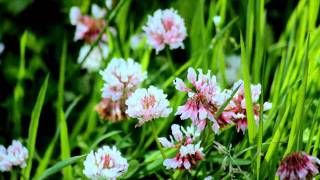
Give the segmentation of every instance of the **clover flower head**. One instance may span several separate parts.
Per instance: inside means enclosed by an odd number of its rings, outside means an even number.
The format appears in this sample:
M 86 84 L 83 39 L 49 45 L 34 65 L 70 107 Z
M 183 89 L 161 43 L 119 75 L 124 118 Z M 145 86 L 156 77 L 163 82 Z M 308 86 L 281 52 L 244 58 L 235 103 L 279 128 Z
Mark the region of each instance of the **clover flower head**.
M 198 161 L 200 161 L 204 156 L 202 147 L 200 147 L 200 140 L 197 144 L 193 144 L 196 143 L 200 135 L 200 133 L 197 128 L 193 126 L 187 127 L 187 131 L 183 127 L 176 124 L 173 124 L 171 127 L 172 134 L 169 141 L 167 138 L 163 137 L 158 138 L 158 139 L 163 147 L 168 148 L 174 148 L 178 150 L 176 156 L 173 158 L 169 158 L 164 160 L 163 165 L 168 169 L 191 169 L 191 165 L 196 165 Z
M 8 153 L 6 148 L 2 145 L 0 145 L 0 171 L 3 172 L 10 171 L 12 167 L 12 163 L 9 161 L 8 157 Z
M 235 123 L 237 127 L 237 129 L 238 133 L 240 130 L 244 133 L 247 128 L 247 115 L 245 99 L 244 92 L 244 85 L 242 80 L 240 80 L 234 84 L 232 89 L 234 90 L 239 87 L 239 88 L 235 95 L 219 118 L 218 122 L 220 126 L 224 126 L 226 124 L 230 124 Z M 261 93 L 261 86 L 262 85 L 259 84 L 255 85 L 251 85 L 251 96 L 253 105 L 254 117 L 257 122 L 259 121 L 260 113 L 260 106 L 258 101 Z M 266 111 L 272 108 L 272 104 L 268 102 L 265 102 L 263 106 L 263 110 Z
M 172 112 L 172 108 L 169 107 L 169 101 L 167 100 L 167 96 L 168 95 L 164 94 L 163 90 L 157 88 L 153 86 L 151 86 L 147 89 L 144 88 L 138 89 L 127 99 L 126 104 L 128 108 L 126 112 L 128 116 L 134 118 L 138 118 L 139 122 L 136 126 L 140 126 L 146 122 L 155 119 L 162 117 L 168 117 L 171 112 Z
M 108 45 L 103 43 L 100 43 L 98 46 L 94 47 L 92 51 L 90 52 L 88 56 L 85 60 L 86 61 L 82 62 L 90 50 L 91 46 L 88 44 L 86 44 L 81 47 L 77 62 L 80 64 L 82 63 L 82 68 L 87 70 L 90 72 L 94 72 L 99 70 L 103 62 L 103 60 L 107 58 L 109 54 L 109 50 L 110 52 Z
M 142 68 L 140 64 L 133 61 L 134 60 L 130 58 L 126 60 L 125 60 L 121 58 L 113 58 L 109 64 L 108 65 L 106 69 L 100 72 L 104 81 L 104 86 L 102 90 L 102 94 L 103 98 L 110 98 L 114 101 L 118 100 L 123 97 L 126 93 L 130 92 L 130 93 L 134 91 L 146 78 L 147 77 L 147 73 L 142 71 Z
M 316 165 L 320 165 L 320 161 L 318 158 L 305 154 L 307 153 L 301 152 L 295 152 L 283 159 L 280 163 L 280 165 L 276 173 L 280 178 L 282 180 L 294 180 L 313 179 L 311 178 L 319 173 L 318 166 Z
M 88 154 L 84 162 L 84 169 L 83 171 L 84 175 L 90 179 L 115 179 L 119 177 L 125 173 L 128 169 L 128 163 L 126 159 L 122 157 L 120 151 L 118 151 L 116 147 L 102 146 L 104 147 L 99 148 L 96 152 L 92 151 Z
M 20 141 L 14 140 L 13 140 L 11 145 L 7 148 L 7 157 L 9 161 L 10 161 L 12 165 L 16 166 L 20 166 L 22 168 L 26 167 L 26 161 L 28 157 L 28 150 L 22 145 Z
M 195 126 L 196 124 L 200 130 L 204 129 L 207 123 L 207 119 L 213 122 L 213 127 L 212 125 L 213 130 L 217 133 L 219 132 L 219 126 L 215 118 L 215 114 L 219 108 L 229 96 L 229 91 L 221 91 L 219 87 L 216 82 L 216 77 L 211 75 L 209 70 L 207 74 L 203 74 L 202 70 L 198 68 L 198 76 L 193 68 L 189 68 L 187 78 L 193 87 L 188 87 L 180 78 L 176 78 L 174 81 L 175 86 L 177 90 L 188 93 L 188 98 L 187 102 L 183 106 L 179 106 L 175 115 L 179 115 L 182 120 L 190 118 Z
M 157 53 L 165 48 L 165 45 L 169 45 L 170 49 L 184 48 L 183 41 L 186 37 L 187 35 L 185 26 L 184 21 L 178 14 L 176 10 L 172 9 L 168 9 L 162 10 L 158 9 L 153 15 L 154 16 L 149 16 L 148 19 L 147 23 L 143 28 L 147 36 L 147 41 L 155 50 L 156 48 L 156 53 Z

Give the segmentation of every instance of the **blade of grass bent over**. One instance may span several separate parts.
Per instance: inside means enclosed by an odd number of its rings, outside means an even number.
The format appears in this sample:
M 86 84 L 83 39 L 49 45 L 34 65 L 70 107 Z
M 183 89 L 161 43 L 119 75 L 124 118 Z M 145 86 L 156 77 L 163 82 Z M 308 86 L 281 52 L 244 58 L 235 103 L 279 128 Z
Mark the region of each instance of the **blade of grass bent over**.
M 84 158 L 87 155 L 81 155 L 79 156 L 75 156 L 59 162 L 53 166 L 44 171 L 44 172 L 39 178 L 39 180 L 47 179 L 49 176 L 58 172 L 65 167 L 77 162 Z

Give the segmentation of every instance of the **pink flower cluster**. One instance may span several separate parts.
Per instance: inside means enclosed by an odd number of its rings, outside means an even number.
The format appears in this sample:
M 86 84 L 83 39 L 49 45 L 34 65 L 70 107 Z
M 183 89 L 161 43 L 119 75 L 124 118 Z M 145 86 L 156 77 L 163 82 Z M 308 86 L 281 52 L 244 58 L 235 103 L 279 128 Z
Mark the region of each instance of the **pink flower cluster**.
M 188 97 L 187 101 L 183 106 L 179 106 L 176 115 L 180 115 L 180 118 L 183 120 L 190 118 L 194 126 L 195 124 L 201 131 L 205 128 L 207 124 L 207 120 L 211 120 L 213 124 L 212 128 L 217 134 L 219 131 L 219 125 L 214 115 L 229 96 L 229 91 L 221 91 L 217 84 L 215 76 L 211 76 L 210 72 L 209 70 L 207 74 L 203 74 L 202 70 L 198 68 L 198 76 L 194 68 L 189 68 L 187 78 L 190 83 L 191 83 L 192 87 L 188 87 L 180 78 L 176 78 L 174 81 L 175 86 L 177 90 L 188 93 Z
M 184 48 L 183 41 L 186 37 L 187 35 L 185 26 L 184 21 L 178 14 L 176 10 L 172 9 L 166 9 L 164 10 L 157 10 L 153 15 L 148 17 L 148 21 L 146 25 L 143 28 L 147 36 L 147 40 L 150 45 L 155 49 L 156 49 L 156 53 L 164 49 L 166 44 L 170 46 L 170 49 L 174 49 L 179 48 L 179 47 Z
M 168 148 L 172 148 L 177 149 L 177 153 L 175 157 L 173 158 L 165 159 L 163 163 L 164 166 L 168 169 L 185 169 L 190 170 L 193 166 L 197 165 L 198 161 L 202 160 L 204 158 L 203 149 L 204 148 L 200 147 L 201 141 L 198 141 L 199 135 L 200 137 L 200 132 L 193 126 L 187 127 L 187 131 L 182 127 L 174 123 L 171 127 L 172 132 L 172 136 L 170 136 L 170 140 L 164 137 L 158 138 L 163 147 Z M 199 142 L 197 143 L 195 145 L 195 142 Z
M 318 158 L 305 154 L 307 153 L 301 152 L 295 152 L 288 156 L 282 160 L 276 174 L 279 176 L 281 180 L 296 180 L 313 179 L 311 178 L 319 173 L 318 166 L 316 165 L 320 165 L 320 161 Z
M 126 60 L 119 58 L 113 58 L 108 65 L 106 69 L 100 72 L 101 75 L 104 81 L 104 86 L 102 90 L 102 94 L 103 100 L 96 106 L 96 110 L 100 115 L 101 119 L 107 119 L 113 121 L 120 121 L 126 118 L 127 116 L 125 112 L 127 108 L 125 102 L 130 95 L 134 92 L 145 79 L 147 77 L 147 73 L 142 71 L 141 65 L 135 62 L 130 58 Z
M 21 168 L 27 167 L 26 166 L 26 160 L 28 157 L 28 151 L 19 141 L 15 140 L 13 140 L 11 145 L 6 149 L 3 145 L 0 145 L 0 171 L 2 172 L 9 171 L 11 170 L 13 166 L 18 166 Z
M 240 80 L 234 84 L 232 90 L 234 90 L 239 87 L 239 88 L 235 95 L 222 113 L 218 120 L 220 126 L 223 126 L 227 124 L 231 124 L 235 123 L 237 128 L 238 133 L 240 130 L 244 133 L 247 128 L 247 121 L 246 106 L 244 94 L 244 84 L 242 80 Z M 261 86 L 262 85 L 259 84 L 255 85 L 251 85 L 251 97 L 253 105 L 254 117 L 257 122 L 258 123 L 260 115 L 260 106 L 258 101 L 261 93 Z M 271 103 L 265 101 L 263 109 L 265 111 L 271 109 L 272 105 Z
M 198 76 L 193 68 L 189 68 L 187 78 L 192 87 L 188 87 L 180 78 L 177 78 L 173 81 L 177 90 L 188 93 L 188 97 L 187 102 L 183 105 L 178 107 L 176 114 L 183 120 L 191 118 L 193 125 L 197 126 L 202 131 L 206 126 L 209 120 L 213 123 L 212 128 L 216 134 L 218 133 L 220 128 L 230 124 L 236 124 L 238 133 L 241 129 L 244 133 L 247 128 L 247 116 L 243 82 L 242 80 L 236 82 L 231 90 L 226 89 L 222 91 L 217 84 L 216 77 L 210 75 L 210 71 L 205 75 L 200 68 L 198 71 Z M 260 114 L 259 98 L 261 93 L 261 84 L 256 85 L 251 85 L 251 91 L 254 115 L 255 119 L 258 123 Z M 234 90 L 239 87 L 236 93 L 232 98 L 230 102 L 219 117 L 216 117 L 216 114 L 221 107 L 228 99 Z M 263 109 L 265 111 L 271 109 L 272 104 L 265 101 Z
M 126 60 L 119 58 L 113 58 L 105 70 L 100 72 L 104 81 L 104 86 L 102 90 L 102 101 L 96 106 L 96 110 L 102 119 L 107 119 L 113 121 L 120 121 L 127 118 L 127 116 L 139 119 L 137 126 L 140 126 L 146 122 L 161 117 L 167 117 L 173 109 L 169 107 L 169 101 L 167 100 L 167 96 L 162 90 L 150 85 L 149 89 L 142 88 L 138 88 L 141 83 L 146 79 L 147 73 L 142 71 L 141 65 L 135 62 L 130 58 Z
M 98 6 L 94 4 L 92 6 L 91 12 L 92 10 L 92 16 L 84 15 L 82 15 L 80 9 L 77 7 L 72 7 L 70 11 L 70 21 L 72 25 L 76 26 L 76 30 L 74 38 L 75 42 L 76 41 L 84 39 L 87 43 L 91 43 L 95 41 L 97 38 L 99 34 L 106 24 L 105 20 L 102 18 L 106 15 L 106 11 Z M 104 39 L 108 36 L 104 35 Z

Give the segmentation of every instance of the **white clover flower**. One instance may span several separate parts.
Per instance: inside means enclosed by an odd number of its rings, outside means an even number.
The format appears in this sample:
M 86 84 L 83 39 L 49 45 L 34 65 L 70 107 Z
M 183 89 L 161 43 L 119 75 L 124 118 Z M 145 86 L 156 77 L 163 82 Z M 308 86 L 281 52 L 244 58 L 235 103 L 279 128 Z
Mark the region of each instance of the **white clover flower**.
M 128 108 L 126 112 L 128 116 L 134 118 L 138 118 L 139 122 L 138 122 L 137 126 L 140 126 L 146 122 L 154 119 L 162 117 L 166 117 L 172 112 L 172 108 L 169 107 L 169 101 L 167 100 L 167 96 L 168 95 L 164 94 L 163 90 L 157 88 L 153 86 L 151 86 L 147 89 L 143 89 L 145 88 L 138 89 L 127 99 L 126 104 Z
M 92 151 L 88 154 L 85 161 L 84 162 L 84 169 L 83 171 L 84 175 L 90 179 L 96 180 L 97 179 L 115 179 L 119 177 L 125 173 L 128 169 L 128 163 L 126 159 L 121 156 L 121 152 L 116 149 L 118 148 L 114 147 L 104 146 L 101 148 L 99 148 L 96 152 Z
M 70 21 L 72 25 L 77 25 L 77 24 L 80 20 L 82 15 L 80 9 L 80 8 L 74 6 L 74 7 L 71 8 L 70 11 L 69 15 Z
M 82 65 L 83 70 L 84 69 L 86 69 L 90 72 L 93 72 L 99 70 L 100 66 L 101 67 L 103 60 L 107 58 L 109 53 L 109 48 L 107 44 L 101 43 L 98 46 L 94 47 L 94 48 L 90 53 L 86 60 L 85 61 Z M 80 64 L 90 50 L 91 46 L 87 44 L 85 44 L 85 45 L 81 47 L 78 59 L 78 63 Z
M 155 49 L 157 53 L 162 50 L 163 50 L 166 44 L 170 46 L 170 49 L 184 48 L 183 41 L 186 37 L 187 35 L 185 26 L 184 21 L 178 14 L 176 10 L 172 9 L 168 9 L 162 10 L 158 9 L 153 15 L 154 16 L 149 16 L 148 19 L 147 24 L 143 28 L 147 36 L 147 42 Z
M 6 148 L 2 145 L 0 145 L 0 171 L 3 172 L 10 171 L 12 167 L 12 163 L 10 162 L 8 158 L 8 154 Z
M 8 153 L 7 157 L 9 161 L 10 161 L 12 165 L 19 166 L 22 168 L 26 167 L 26 161 L 28 157 L 28 150 L 22 145 L 20 141 L 14 140 L 13 140 L 11 145 L 7 148 L 7 153 Z
M 100 72 L 101 75 L 104 81 L 104 86 L 102 90 L 102 94 L 103 98 L 110 98 L 114 101 L 118 100 L 122 97 L 123 97 L 126 92 L 131 92 L 137 88 L 146 78 L 147 77 L 147 73 L 142 71 L 142 68 L 140 64 L 135 62 L 134 61 L 133 59 L 129 58 L 125 60 L 121 58 L 113 58 L 105 70 L 101 71 Z

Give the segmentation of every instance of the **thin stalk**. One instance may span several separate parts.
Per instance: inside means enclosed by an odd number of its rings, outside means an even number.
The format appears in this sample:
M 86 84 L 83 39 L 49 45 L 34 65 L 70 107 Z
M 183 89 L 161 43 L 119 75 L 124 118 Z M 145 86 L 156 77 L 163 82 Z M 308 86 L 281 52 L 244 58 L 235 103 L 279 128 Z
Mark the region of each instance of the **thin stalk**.
M 176 68 L 174 66 L 172 58 L 170 52 L 169 48 L 166 48 L 166 52 L 168 63 L 173 74 L 174 73 L 176 72 Z
M 153 121 L 151 121 L 152 131 L 153 137 L 156 142 L 157 145 L 159 150 L 160 150 L 161 154 L 164 160 L 165 158 L 166 160 L 166 156 L 162 147 L 159 141 L 156 133 L 156 129 Z
M 133 153 L 132 156 L 134 157 L 138 155 L 141 149 L 143 144 L 144 144 L 145 134 L 146 134 L 146 130 L 145 126 L 142 126 L 142 130 L 139 143 L 136 149 Z

